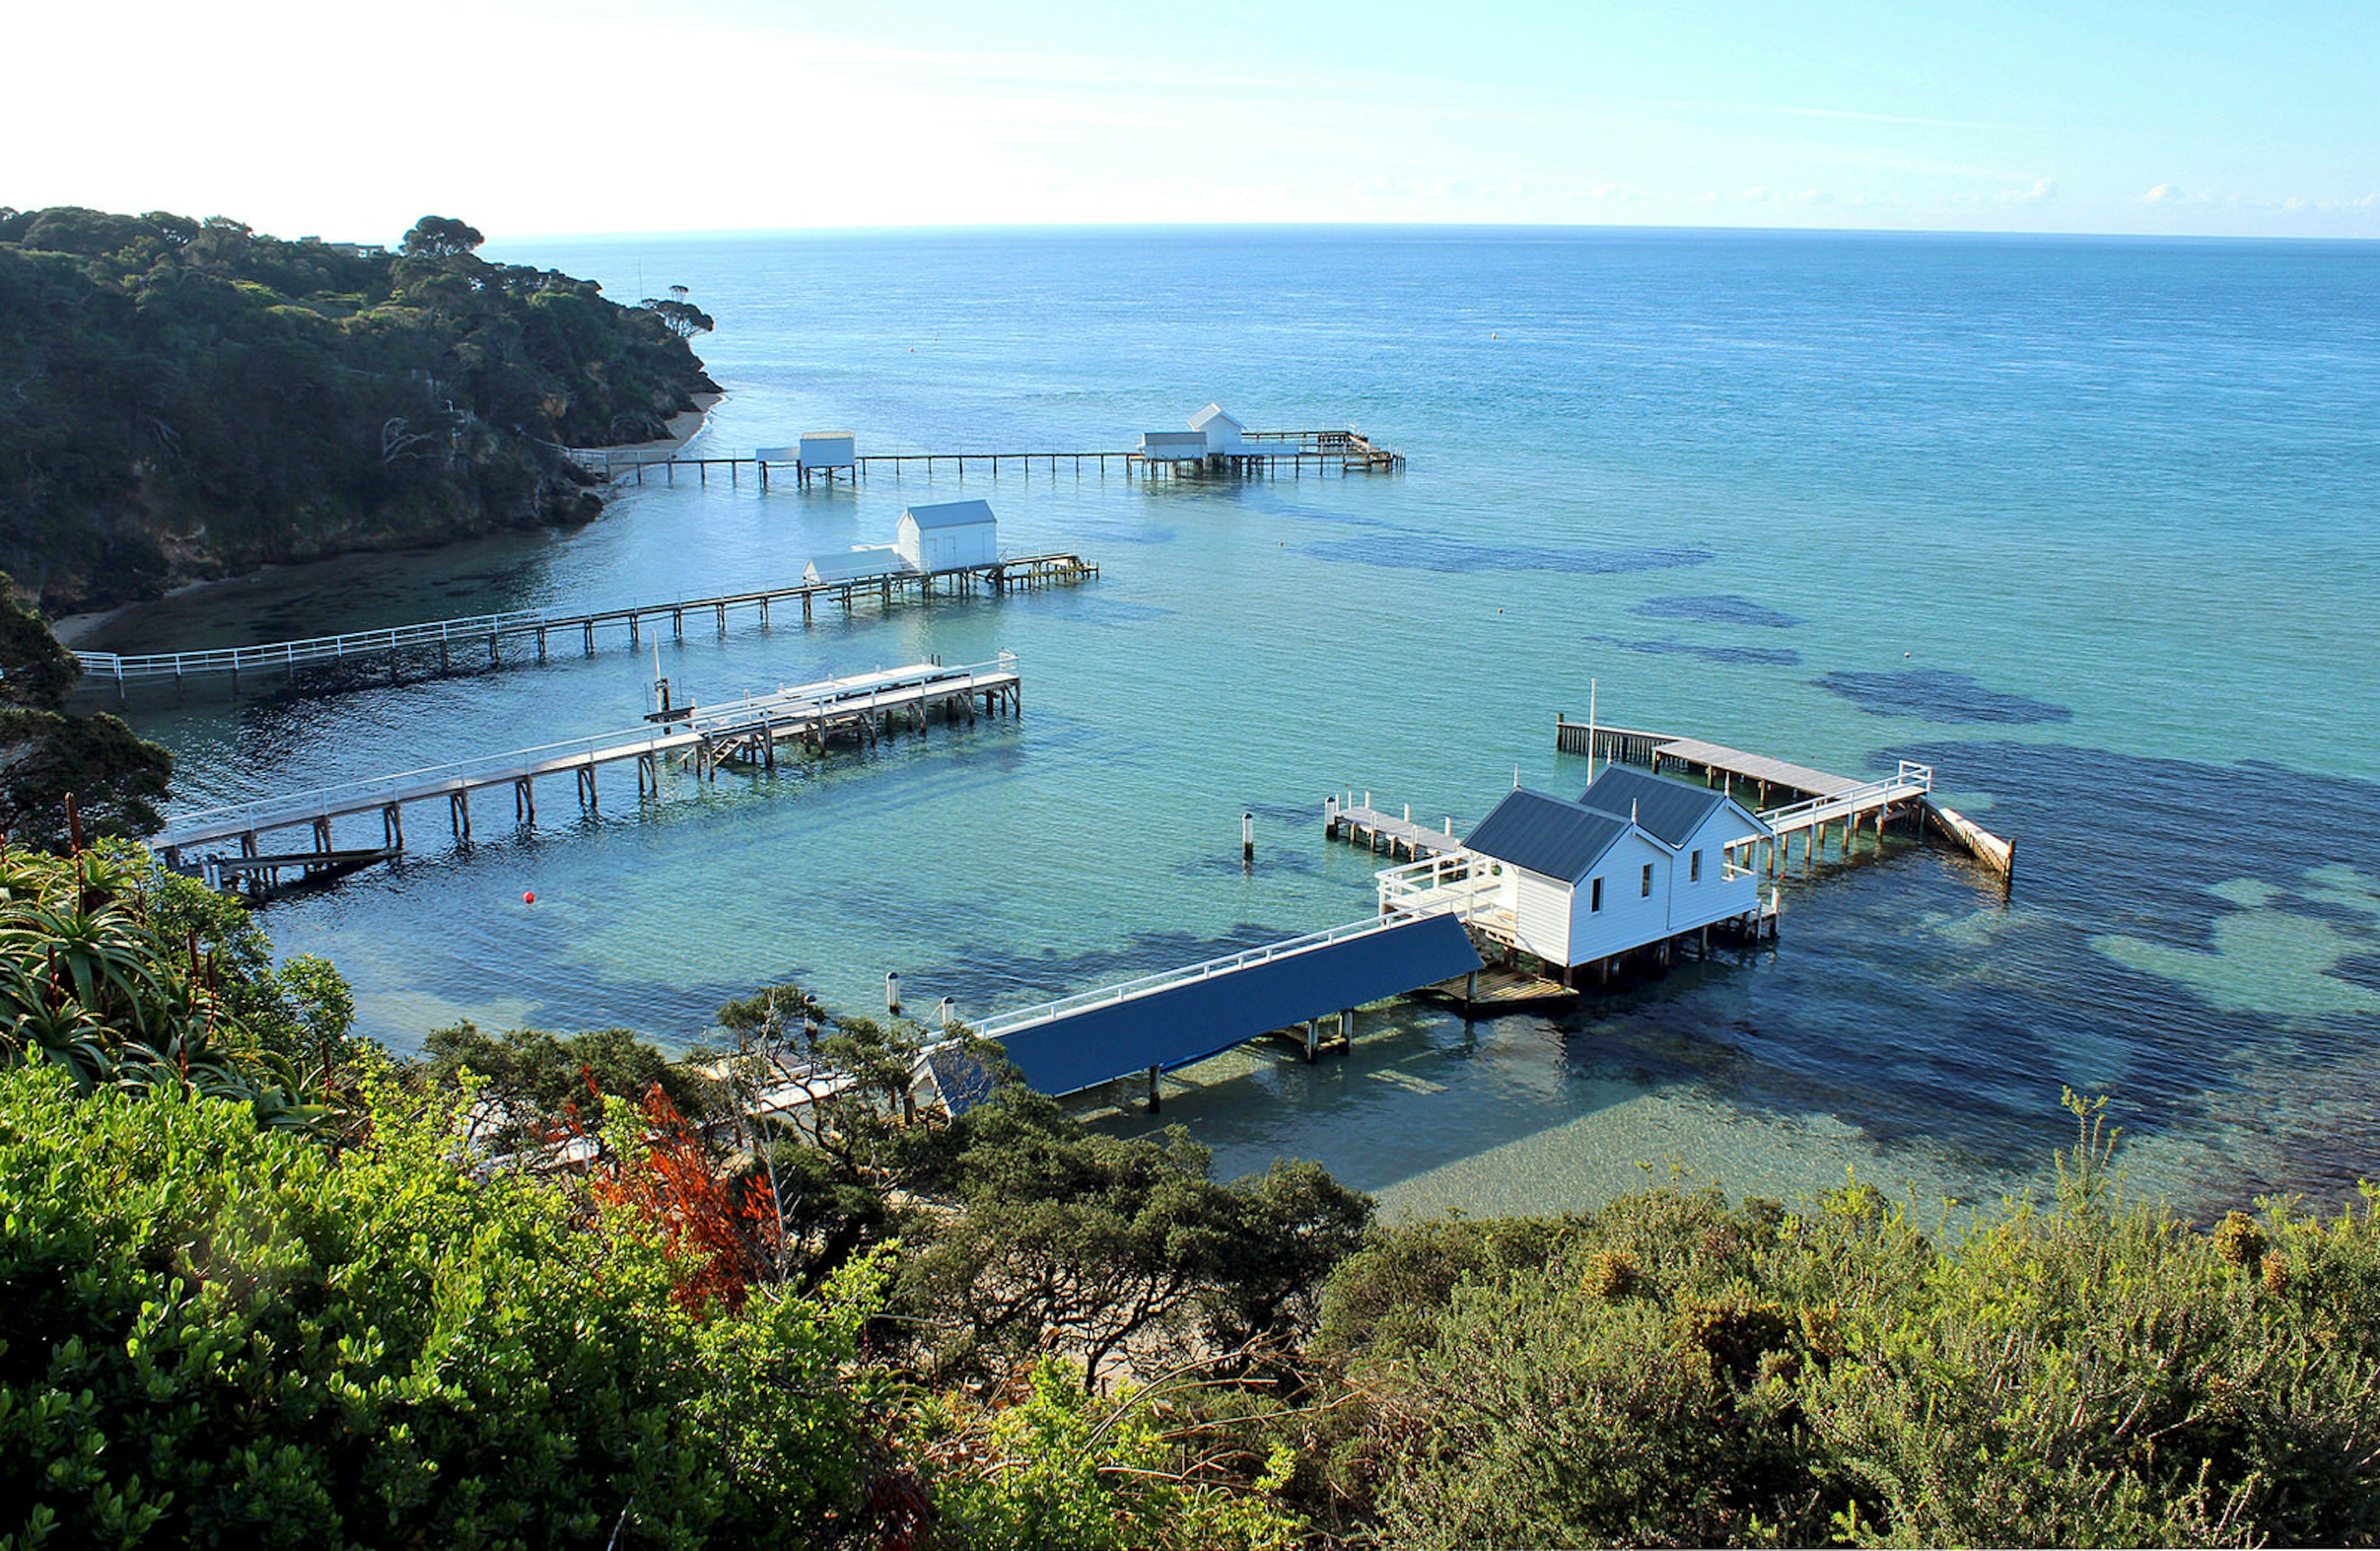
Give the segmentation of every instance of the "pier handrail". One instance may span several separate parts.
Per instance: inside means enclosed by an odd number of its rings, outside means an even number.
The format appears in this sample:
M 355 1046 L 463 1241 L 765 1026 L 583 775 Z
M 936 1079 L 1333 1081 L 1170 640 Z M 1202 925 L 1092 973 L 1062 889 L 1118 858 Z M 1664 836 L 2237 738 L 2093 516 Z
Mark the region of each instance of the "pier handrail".
M 592 608 L 558 607 L 518 610 L 247 646 L 159 653 L 128 654 L 79 649 L 74 654 L 84 671 L 98 679 L 119 680 L 298 665 L 412 647 L 479 644 L 492 636 L 517 636 L 539 630 L 570 628 L 708 609 L 744 606 L 763 600 L 788 599 L 807 594 L 828 597 L 848 582 L 792 582 L 780 587 L 764 587 L 734 593 Z M 1097 568 L 1068 551 L 1048 551 L 1000 558 L 994 565 L 1020 566 L 1074 561 L 1086 573 Z
M 1117 1003 L 1173 987 L 1247 968 L 1256 964 L 1336 943 L 1419 919 L 1419 913 L 1395 912 L 1212 959 L 1181 968 L 1160 972 L 992 1016 L 967 1026 L 977 1037 L 998 1038 L 1028 1026 L 1096 1007 Z
M 601 733 L 361 778 L 202 809 L 188 810 L 170 814 L 163 830 L 148 842 L 152 849 L 176 843 L 176 831 L 197 828 L 216 830 L 232 820 L 255 814 L 276 815 L 395 791 L 407 792 L 447 779 L 465 781 L 473 773 L 491 769 L 501 770 L 538 758 L 561 759 L 573 755 L 635 751 L 658 752 L 694 742 L 694 734 L 644 727 Z
M 1865 806 L 1879 797 L 1930 793 L 1934 771 L 1930 766 L 1904 759 L 1894 776 L 1864 783 L 1845 790 L 1761 811 L 1756 817 L 1773 829 L 1781 826 L 1790 827 L 1816 814 Z
M 757 715 L 797 717 L 822 709 L 846 710 L 870 709 L 880 696 L 918 687 L 946 685 L 956 690 L 988 674 L 1013 674 L 1019 660 L 1014 652 L 1002 648 L 994 660 L 959 666 L 936 665 L 917 671 L 880 670 L 757 695 L 747 692 L 739 698 L 690 708 L 687 722 L 695 731 L 706 733 L 746 726 Z
M 472 776 L 492 774 L 495 780 L 535 765 L 567 768 L 582 757 L 613 760 L 637 755 L 670 752 L 698 745 L 712 732 L 739 724 L 723 714 L 706 730 L 658 729 L 649 726 L 601 733 L 361 778 L 212 807 L 174 813 L 150 842 L 152 848 L 199 842 L 176 838 L 192 830 L 219 833 L 238 819 L 259 815 L 277 818 L 311 808 L 355 807 L 378 795 L 395 800 L 471 784 Z M 897 675 L 867 697 L 867 702 L 905 685 L 971 680 L 986 673 L 1012 673 L 1019 659 L 1003 648 L 994 660 L 960 667 L 938 668 L 929 673 Z M 824 697 L 787 699 L 783 713 L 794 717 L 825 707 L 868 709 L 859 698 L 841 703 Z M 791 697 L 837 683 L 832 680 L 785 692 Z M 843 682 L 858 683 L 878 675 L 856 675 Z
M 1382 908 L 1412 915 L 1452 914 L 1465 923 L 1487 913 L 1480 897 L 1497 892 L 1486 865 L 1492 860 L 1483 854 L 1458 848 L 1375 872 L 1376 885 Z

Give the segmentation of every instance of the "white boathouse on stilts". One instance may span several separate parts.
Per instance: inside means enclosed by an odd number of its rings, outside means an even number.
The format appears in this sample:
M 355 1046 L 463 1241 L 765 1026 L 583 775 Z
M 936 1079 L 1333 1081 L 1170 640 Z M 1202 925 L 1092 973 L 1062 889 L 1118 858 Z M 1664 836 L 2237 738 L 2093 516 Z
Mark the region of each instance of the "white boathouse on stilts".
M 1462 916 L 1475 937 L 1538 960 L 1549 976 L 1573 986 L 1584 970 L 1608 981 L 1613 963 L 1630 954 L 1650 950 L 1665 964 L 1682 943 L 1706 948 L 1713 928 L 1751 934 L 1774 915 L 1774 893 L 1764 899 L 1756 847 L 1774 836 L 1758 817 L 1719 790 L 1614 765 L 1598 774 L 1576 801 L 1516 788 L 1454 848 L 1378 874 L 1382 910 L 1447 909 Z

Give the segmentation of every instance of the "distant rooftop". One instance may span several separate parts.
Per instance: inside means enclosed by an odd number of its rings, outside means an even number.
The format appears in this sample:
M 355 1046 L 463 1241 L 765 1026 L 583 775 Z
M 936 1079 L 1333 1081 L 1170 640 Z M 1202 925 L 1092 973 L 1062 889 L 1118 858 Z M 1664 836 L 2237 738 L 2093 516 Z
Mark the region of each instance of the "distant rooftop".
M 905 513 L 920 529 L 966 526 L 982 523 L 994 523 L 996 519 L 987 502 L 979 498 L 954 502 L 909 506 Z

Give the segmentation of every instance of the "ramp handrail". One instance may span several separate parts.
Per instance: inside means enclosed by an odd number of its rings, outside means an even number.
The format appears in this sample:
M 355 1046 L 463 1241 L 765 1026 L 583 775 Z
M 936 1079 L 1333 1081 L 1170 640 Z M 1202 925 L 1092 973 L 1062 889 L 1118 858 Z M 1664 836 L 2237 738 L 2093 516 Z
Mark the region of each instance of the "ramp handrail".
M 1407 924 L 1420 917 L 1417 913 L 1400 912 L 1373 917 L 1168 971 L 1161 972 L 993 1016 L 969 1025 L 970 1031 L 978 1037 L 1000 1038 L 1032 1025 L 1099 1006 L 1110 1005 L 1167 988 L 1246 969 L 1254 965 Z

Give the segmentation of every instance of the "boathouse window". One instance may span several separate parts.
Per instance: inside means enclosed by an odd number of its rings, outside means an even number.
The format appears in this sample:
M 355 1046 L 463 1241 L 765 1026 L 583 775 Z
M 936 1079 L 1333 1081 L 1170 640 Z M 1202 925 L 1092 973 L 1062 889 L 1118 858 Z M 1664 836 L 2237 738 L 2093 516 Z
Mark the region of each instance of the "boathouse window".
M 1590 913 L 1599 912 L 1602 908 L 1603 893 L 1603 879 L 1599 877 L 1592 879 L 1590 892 Z
M 1646 864 L 1642 867 L 1640 892 L 1640 897 L 1649 898 L 1652 891 L 1654 869 L 1653 864 Z
M 1690 855 L 1690 882 L 1699 882 L 1702 866 L 1702 850 L 1696 849 Z

